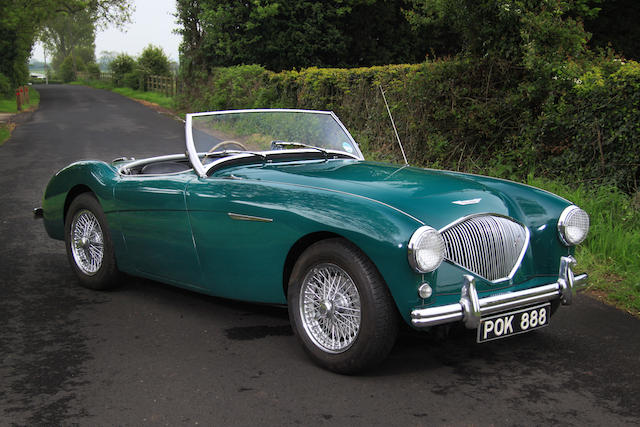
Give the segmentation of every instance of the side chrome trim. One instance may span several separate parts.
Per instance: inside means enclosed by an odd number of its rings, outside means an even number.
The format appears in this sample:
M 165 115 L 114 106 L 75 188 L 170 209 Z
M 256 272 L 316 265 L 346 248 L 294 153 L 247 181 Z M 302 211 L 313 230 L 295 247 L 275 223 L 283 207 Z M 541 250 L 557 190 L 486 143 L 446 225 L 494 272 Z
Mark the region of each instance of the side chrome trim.
M 147 158 L 137 160 L 127 163 L 123 165 L 118 168 L 118 174 L 126 176 L 142 176 L 140 175 L 129 175 L 125 172 L 131 168 L 156 162 L 176 160 L 182 160 L 187 158 L 186 154 L 173 154 L 171 155 L 165 155 Z M 185 170 L 185 171 L 177 173 L 183 173 L 189 170 Z
M 264 222 L 269 223 L 273 222 L 273 218 L 267 218 L 238 214 L 229 212 L 228 215 L 230 218 L 234 220 L 247 221 Z
M 559 275 L 557 282 L 523 290 L 482 298 L 478 297 L 474 277 L 470 275 L 463 275 L 464 282 L 459 303 L 421 309 L 415 309 L 411 313 L 413 327 L 422 328 L 459 321 L 464 322 L 465 326 L 470 329 L 477 328 L 482 317 L 493 314 L 559 299 L 563 305 L 571 305 L 573 291 L 579 287 L 584 286 L 588 279 L 587 273 L 575 276 L 571 268 L 575 264 L 575 260 L 572 256 L 561 257 Z

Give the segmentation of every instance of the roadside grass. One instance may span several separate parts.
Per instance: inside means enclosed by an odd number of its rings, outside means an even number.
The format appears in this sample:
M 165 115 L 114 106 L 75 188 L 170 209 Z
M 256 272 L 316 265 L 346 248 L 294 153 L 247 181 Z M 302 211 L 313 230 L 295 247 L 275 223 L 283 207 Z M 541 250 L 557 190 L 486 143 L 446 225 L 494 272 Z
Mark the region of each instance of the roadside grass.
M 127 97 L 156 104 L 166 109 L 172 110 L 175 109 L 175 105 L 174 98 L 165 96 L 165 95 L 155 92 L 149 91 L 142 91 L 124 87 L 115 87 L 109 82 L 94 80 L 83 80 L 81 81 L 72 82 L 71 84 L 86 85 L 95 88 L 109 90 L 120 94 Z
M 0 146 L 1 146 L 8 140 L 15 125 L 13 124 L 6 123 L 2 123 L 1 125 L 0 123 Z
M 0 113 L 8 113 L 13 114 L 18 113 L 15 97 L 0 99 Z M 40 95 L 37 90 L 31 87 L 29 91 L 30 99 L 30 103 L 23 105 L 23 110 L 29 111 L 34 110 L 38 107 L 40 100 Z M 0 123 L 0 146 L 10 138 L 12 132 L 15 127 L 15 123 Z
M 590 277 L 587 292 L 636 316 L 640 318 L 640 195 L 630 196 L 611 186 L 603 186 L 596 189 L 587 189 L 581 186 L 575 189 L 569 187 L 557 181 L 552 181 L 529 176 L 528 184 L 550 191 L 567 199 L 587 211 L 590 217 L 590 232 L 584 243 L 577 248 L 576 255 L 579 265 L 578 270 L 588 272 Z
M 4 98 L 0 99 L 0 113 L 18 113 L 17 109 L 16 98 L 13 96 L 9 98 Z M 40 96 L 37 90 L 32 87 L 29 88 L 30 103 L 23 105 L 23 110 L 29 110 L 37 108 L 39 104 L 40 100 Z

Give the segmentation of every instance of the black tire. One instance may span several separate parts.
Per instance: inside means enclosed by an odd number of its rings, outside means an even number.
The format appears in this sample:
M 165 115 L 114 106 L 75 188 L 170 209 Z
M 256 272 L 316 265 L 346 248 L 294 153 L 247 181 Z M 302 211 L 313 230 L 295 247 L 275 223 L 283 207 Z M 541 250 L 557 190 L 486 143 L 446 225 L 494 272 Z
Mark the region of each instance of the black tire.
M 310 246 L 297 261 L 291 275 L 288 290 L 289 317 L 295 334 L 310 357 L 319 365 L 329 370 L 344 374 L 355 374 L 375 366 L 386 358 L 395 344 L 398 328 L 398 316 L 393 300 L 383 279 L 371 261 L 354 245 L 343 239 L 336 238 L 321 241 Z M 320 283 L 328 275 L 331 279 L 327 282 L 336 283 L 336 277 L 340 277 L 339 285 L 332 297 L 326 298 L 319 305 L 316 291 L 321 288 Z M 346 333 L 337 339 L 326 332 L 332 324 Z M 348 317 L 350 313 L 355 313 L 359 303 L 359 320 L 354 320 L 356 316 Z M 329 349 L 328 344 L 334 344 L 335 348 Z
M 92 193 L 82 193 L 72 201 L 66 215 L 65 224 L 65 241 L 68 261 L 83 287 L 95 290 L 103 290 L 110 289 L 117 285 L 119 277 L 113 246 L 105 215 L 98 201 Z M 82 241 L 75 240 L 72 234 L 75 229 L 77 237 L 82 237 Z M 83 232 L 83 222 L 89 224 Z M 101 242 L 102 255 L 98 256 Z M 77 244 L 74 251 L 74 240 Z M 94 218 L 99 227 L 95 226 Z

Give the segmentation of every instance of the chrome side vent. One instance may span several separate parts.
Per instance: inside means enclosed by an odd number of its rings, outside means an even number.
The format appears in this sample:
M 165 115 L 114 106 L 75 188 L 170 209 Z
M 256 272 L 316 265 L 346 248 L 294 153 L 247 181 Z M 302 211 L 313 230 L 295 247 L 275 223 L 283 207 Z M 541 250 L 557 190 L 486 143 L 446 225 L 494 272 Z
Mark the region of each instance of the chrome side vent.
M 445 259 L 462 267 L 476 274 L 481 277 L 493 282 L 511 278 L 517 269 L 528 246 L 529 233 L 527 228 L 508 218 L 496 215 L 478 215 L 464 218 L 444 228 L 441 232 L 446 245 Z

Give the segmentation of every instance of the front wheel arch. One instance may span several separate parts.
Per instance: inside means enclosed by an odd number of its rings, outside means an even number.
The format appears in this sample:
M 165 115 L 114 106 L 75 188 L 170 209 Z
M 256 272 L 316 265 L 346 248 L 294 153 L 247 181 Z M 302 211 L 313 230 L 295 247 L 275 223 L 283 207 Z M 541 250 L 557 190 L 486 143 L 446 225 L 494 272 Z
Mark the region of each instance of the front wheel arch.
M 353 374 L 366 370 L 378 364 L 389 354 L 395 342 L 398 330 L 399 318 L 396 306 L 384 280 L 371 260 L 354 244 L 343 238 L 331 238 L 318 241 L 307 248 L 297 261 L 291 275 L 288 296 L 289 316 L 294 333 L 308 355 L 320 366 L 338 373 Z M 357 325 L 342 329 L 340 317 L 356 312 L 359 319 Z M 335 270 L 341 279 L 322 273 L 319 281 L 315 273 L 326 269 Z M 321 287 L 315 290 L 306 291 L 310 286 L 315 288 L 317 283 Z M 329 339 L 329 345 L 324 345 L 325 339 Z M 323 295 L 319 304 L 318 295 Z M 347 291 L 355 288 L 355 292 Z
M 312 245 L 323 240 L 335 238 L 344 238 L 336 233 L 325 231 L 321 231 L 308 234 L 298 239 L 290 249 L 285 259 L 282 281 L 283 291 L 286 298 L 287 295 L 290 278 L 294 267 L 299 257 Z

